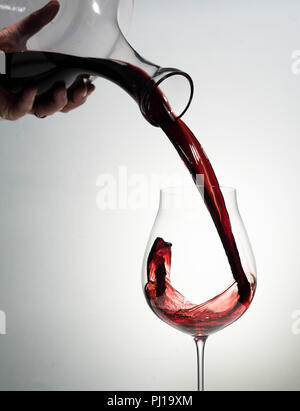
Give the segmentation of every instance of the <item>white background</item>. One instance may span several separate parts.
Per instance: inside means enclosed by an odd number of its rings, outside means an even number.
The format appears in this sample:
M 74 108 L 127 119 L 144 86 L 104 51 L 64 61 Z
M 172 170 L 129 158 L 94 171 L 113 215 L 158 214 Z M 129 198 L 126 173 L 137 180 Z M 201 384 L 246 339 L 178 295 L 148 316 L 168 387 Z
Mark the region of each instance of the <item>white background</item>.
M 0 308 L 7 314 L 7 336 L 0 336 L 0 389 L 190 390 L 196 386 L 195 350 L 191 338 L 167 326 L 154 316 L 145 303 L 140 284 L 140 273 L 144 249 L 155 214 L 154 207 L 137 211 L 100 211 L 96 205 L 98 175 L 110 173 L 117 178 L 118 166 L 127 166 L 131 174 L 187 173 L 176 153 L 162 133 L 145 122 L 134 101 L 114 85 L 98 79 L 97 91 L 85 106 L 73 113 L 42 120 L 30 117 L 14 123 L 0 122 Z M 138 51 L 147 58 L 162 65 L 180 67 L 192 75 L 196 88 L 194 103 L 184 118 L 199 138 L 211 160 L 222 184 L 237 187 L 240 209 L 252 243 L 258 266 L 258 288 L 254 302 L 243 318 L 207 341 L 206 362 L 207 390 L 298 390 L 300 386 L 300 336 L 292 333 L 292 313 L 300 308 L 299 217 L 300 77 L 291 73 L 292 51 L 300 49 L 300 2 L 295 0 L 186 0 L 137 0 L 129 39 Z

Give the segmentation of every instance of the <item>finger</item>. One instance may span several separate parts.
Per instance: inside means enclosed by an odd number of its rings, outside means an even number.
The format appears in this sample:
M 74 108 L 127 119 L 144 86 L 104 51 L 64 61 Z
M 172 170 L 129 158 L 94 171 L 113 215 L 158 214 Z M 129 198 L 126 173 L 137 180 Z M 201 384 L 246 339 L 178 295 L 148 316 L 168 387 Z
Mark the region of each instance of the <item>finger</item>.
M 68 91 L 68 101 L 67 105 L 63 108 L 62 112 L 66 113 L 84 104 L 87 98 L 87 94 L 88 90 L 87 89 L 87 85 L 81 81 L 80 85 L 79 82 L 75 87 L 71 87 Z
M 87 95 L 89 96 L 94 92 L 96 88 L 94 84 L 90 83 L 88 86 L 88 91 Z
M 8 104 L 6 111 L 6 118 L 9 120 L 16 120 L 22 117 L 31 112 L 35 99 L 37 92 L 37 88 L 28 88 L 23 92 L 21 97 L 17 97 L 11 98 Z
M 87 94 L 87 85 L 84 83 L 82 83 L 82 84 L 78 86 L 69 93 L 69 101 L 75 105 L 76 106 L 80 105 L 84 101 L 86 100 Z
M 14 25 L 14 28 L 20 37 L 21 38 L 27 40 L 31 37 L 38 32 L 55 18 L 59 10 L 60 6 L 59 2 L 56 0 L 52 0 L 42 8 L 36 11 L 23 19 Z
M 0 89 L 0 114 L 3 119 L 6 119 L 7 117 L 7 109 L 10 105 L 12 100 L 14 99 L 14 95 L 11 93 L 3 89 Z
M 75 88 L 72 92 L 72 93 L 69 98 L 68 104 L 66 105 L 62 111 L 64 113 L 68 113 L 68 112 L 77 108 L 84 104 L 89 96 L 92 94 L 95 89 L 95 86 L 91 84 L 92 83 L 86 84 L 85 83 L 80 86 Z
M 48 99 L 38 101 L 34 106 L 31 112 L 33 114 L 37 113 L 40 117 L 49 116 L 53 114 L 62 110 L 68 103 L 67 90 L 63 87 L 61 87 L 54 91 L 53 96 L 52 98 L 46 98 Z

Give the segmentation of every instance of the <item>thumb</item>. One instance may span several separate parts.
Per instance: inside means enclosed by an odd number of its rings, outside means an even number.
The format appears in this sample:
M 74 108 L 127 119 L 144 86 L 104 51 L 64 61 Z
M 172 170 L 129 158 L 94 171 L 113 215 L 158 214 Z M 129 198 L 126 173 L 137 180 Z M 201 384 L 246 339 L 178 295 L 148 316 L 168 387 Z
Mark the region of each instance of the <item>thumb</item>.
M 51 0 L 42 8 L 34 12 L 17 23 L 16 23 L 14 27 L 21 39 L 27 41 L 31 37 L 38 32 L 55 18 L 59 10 L 60 6 L 59 2 L 56 0 Z

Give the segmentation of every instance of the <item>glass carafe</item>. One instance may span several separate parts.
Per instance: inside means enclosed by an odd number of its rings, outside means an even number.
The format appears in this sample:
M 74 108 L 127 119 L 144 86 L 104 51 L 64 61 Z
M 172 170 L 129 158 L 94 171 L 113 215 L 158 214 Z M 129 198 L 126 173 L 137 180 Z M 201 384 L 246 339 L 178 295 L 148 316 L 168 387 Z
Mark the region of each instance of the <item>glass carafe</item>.
M 24 42 L 27 50 L 1 50 L 0 55 L 0 86 L 15 92 L 21 91 L 25 86 L 34 82 L 39 86 L 39 94 L 47 93 L 59 80 L 69 87 L 79 75 L 105 77 L 125 89 L 138 103 L 143 114 L 150 123 L 156 125 L 150 114 L 151 98 L 158 86 L 164 94 L 173 116 L 178 119 L 185 113 L 191 102 L 193 94 L 193 84 L 189 75 L 180 70 L 172 68 L 163 68 L 146 60 L 137 53 L 126 40 L 125 35 L 131 19 L 134 0 L 60 0 L 58 11 L 52 20 L 41 30 Z M 2 0 L 0 6 L 0 29 L 14 24 L 46 5 L 48 1 L 42 0 Z M 143 83 L 139 82 L 137 91 L 137 85 L 131 76 L 122 69 L 124 62 L 129 67 L 138 69 L 143 75 Z M 107 64 L 113 62 L 117 64 Z

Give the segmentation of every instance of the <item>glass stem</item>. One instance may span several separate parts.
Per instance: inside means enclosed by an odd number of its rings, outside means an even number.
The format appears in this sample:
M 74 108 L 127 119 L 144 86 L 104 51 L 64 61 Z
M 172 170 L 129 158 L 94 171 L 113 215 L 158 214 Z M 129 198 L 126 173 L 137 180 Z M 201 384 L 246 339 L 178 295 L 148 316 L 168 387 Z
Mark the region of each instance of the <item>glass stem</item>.
M 208 337 L 207 336 L 203 336 L 201 337 L 195 337 L 194 340 L 196 345 L 197 357 L 197 391 L 204 391 L 204 357 L 205 345 Z

